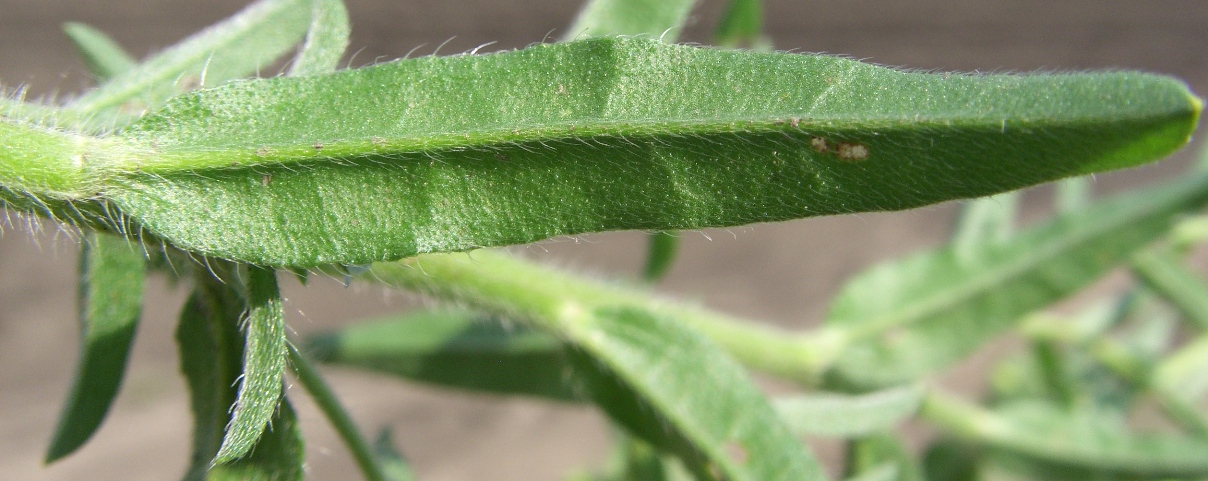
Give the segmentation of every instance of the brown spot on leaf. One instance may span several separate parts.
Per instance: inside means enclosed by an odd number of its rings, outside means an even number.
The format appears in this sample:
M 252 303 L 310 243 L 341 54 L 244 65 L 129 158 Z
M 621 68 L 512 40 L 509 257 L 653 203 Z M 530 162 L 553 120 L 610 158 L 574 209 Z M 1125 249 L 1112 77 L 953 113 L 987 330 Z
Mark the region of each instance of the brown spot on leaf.
M 797 117 L 790 117 L 789 122 L 790 126 L 796 128 L 799 126 L 800 122 L 801 119 Z
M 261 183 L 262 187 L 267 187 L 271 182 L 272 178 L 272 174 L 264 174 L 261 179 Z
M 810 144 L 811 148 L 817 152 L 821 153 L 825 153 L 829 151 L 830 147 L 828 142 L 825 138 L 821 137 L 812 137 L 810 140 Z
M 866 160 L 869 156 L 869 150 L 866 145 L 857 143 L 839 143 L 836 148 L 836 154 L 840 160 L 856 162 Z

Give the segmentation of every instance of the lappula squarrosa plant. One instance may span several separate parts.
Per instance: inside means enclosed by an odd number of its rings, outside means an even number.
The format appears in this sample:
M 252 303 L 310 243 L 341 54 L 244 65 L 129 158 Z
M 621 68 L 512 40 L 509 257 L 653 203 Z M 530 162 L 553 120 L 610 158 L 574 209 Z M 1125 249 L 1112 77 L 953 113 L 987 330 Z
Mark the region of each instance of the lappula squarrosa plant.
M 66 29 L 100 82 L 97 87 L 58 104 L 32 103 L 10 94 L 0 110 L 0 196 L 10 212 L 49 219 L 81 233 L 81 363 L 46 459 L 51 462 L 75 451 L 96 431 L 118 389 L 141 308 L 144 277 L 150 271 L 181 278 L 190 291 L 176 334 L 193 413 L 194 448 L 185 479 L 300 479 L 304 472 L 298 421 L 281 387 L 288 368 L 335 426 L 367 480 L 413 479 L 405 460 L 387 445 L 371 448 L 313 364 L 319 360 L 462 389 L 595 405 L 620 427 L 617 454 L 593 479 L 815 480 L 827 477 L 801 438 L 847 438 L 847 478 L 961 480 L 1008 475 L 1045 479 L 1186 479 L 1208 477 L 1208 423 L 1201 403 L 1208 373 L 1208 286 L 1180 260 L 1207 232 L 1196 212 L 1208 199 L 1208 177 L 1198 171 L 1162 186 L 1091 202 L 1082 175 L 1150 163 L 1186 144 L 1203 105 L 1178 79 L 1131 71 L 1067 74 L 981 75 L 907 72 L 837 57 L 773 52 L 762 32 L 759 1 L 733 0 L 717 32 L 718 48 L 674 44 L 692 1 L 591 0 L 561 40 L 513 51 L 422 57 L 339 71 L 348 42 L 349 18 L 340 0 L 262 0 L 144 61 L 136 61 L 102 33 L 78 23 Z M 651 231 L 646 277 L 655 282 L 674 258 L 676 231 L 913 207 L 998 194 L 967 203 L 951 244 L 873 268 L 848 283 L 817 330 L 790 333 L 659 297 L 648 289 L 590 280 L 493 251 L 473 250 L 607 230 Z M 459 307 L 403 315 L 304 340 L 288 340 L 276 277 L 283 272 L 305 279 L 314 272 L 416 291 Z M 991 397 L 980 405 L 947 394 L 929 383 L 931 375 L 1006 332 L 1022 332 L 1032 349 L 994 372 Z M 1124 264 L 1140 281 L 1128 295 L 1071 318 L 1038 313 Z M 1014 190 L 1060 179 L 1060 215 L 1021 232 L 1012 231 Z M 919 459 L 909 454 L 893 427 L 915 416 L 944 432 Z M 1127 426 L 1128 413 L 1148 406 L 1164 409 L 1179 432 L 1146 435 Z M 748 368 L 811 388 L 806 394 L 771 398 L 750 382 Z M 296 49 L 279 77 L 243 79 Z M 1185 319 L 1195 339 L 1180 343 L 1171 336 Z

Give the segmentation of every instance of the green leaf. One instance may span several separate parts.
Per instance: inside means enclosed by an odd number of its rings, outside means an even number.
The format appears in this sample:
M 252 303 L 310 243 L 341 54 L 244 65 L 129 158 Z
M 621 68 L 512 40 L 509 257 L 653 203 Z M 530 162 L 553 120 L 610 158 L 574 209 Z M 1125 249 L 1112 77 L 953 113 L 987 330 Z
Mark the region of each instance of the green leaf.
M 960 359 L 1031 312 L 1075 292 L 1094 281 L 1133 252 L 1167 232 L 1179 214 L 1208 203 L 1208 176 L 1200 175 L 1169 185 L 1118 197 L 1023 232 L 1002 245 L 987 245 L 970 255 L 959 255 L 952 247 L 929 252 L 874 268 L 851 281 L 837 298 L 828 316 L 828 326 L 845 330 L 855 338 L 868 338 L 848 348 L 837 363 L 832 381 L 844 386 L 865 389 L 908 382 Z
M 1152 380 L 1155 385 L 1167 392 L 1174 394 L 1183 399 L 1193 402 L 1201 398 L 1208 389 L 1208 335 L 1201 335 L 1179 349 L 1161 362 L 1155 369 Z
M 729 48 L 748 47 L 756 50 L 765 51 L 771 49 L 771 42 L 763 34 L 763 11 L 762 0 L 731 0 L 716 29 L 714 39 L 718 45 Z
M 59 138 L 37 156 L 56 155 L 56 141 L 111 163 L 89 164 L 76 195 L 92 197 L 99 191 L 149 231 L 188 251 L 260 265 L 301 266 L 366 263 L 435 252 L 530 242 L 554 236 L 619 229 L 672 230 L 738 225 L 852 212 L 905 209 L 956 198 L 986 195 L 1068 176 L 1135 165 L 1165 155 L 1185 142 L 1201 106 L 1180 81 L 1131 72 L 1045 76 L 975 76 L 908 73 L 833 57 L 702 49 L 631 38 L 606 38 L 495 54 L 418 58 L 328 75 L 238 82 L 182 96 L 107 143 L 76 145 Z M 19 180 L 0 174 L 0 184 Z
M 46 457 L 47 464 L 73 452 L 85 443 L 99 427 L 118 392 L 125 371 L 128 354 L 133 341 L 142 307 L 142 295 L 146 267 L 142 248 L 114 235 L 89 233 L 81 244 L 79 290 L 80 358 L 74 382 L 63 409 Z
M 505 394 L 524 394 L 565 401 L 581 401 L 582 393 L 577 393 L 572 379 L 567 376 L 569 368 L 563 344 L 553 337 L 522 326 L 508 326 L 478 314 L 462 312 L 421 312 L 349 326 L 336 333 L 310 338 L 306 349 L 316 360 L 392 374 L 410 379 L 477 391 Z
M 391 432 L 389 428 L 383 428 L 378 437 L 374 445 L 377 462 L 384 474 L 386 479 L 383 481 L 415 481 L 415 476 L 409 465 L 393 444 Z
M 1208 332 L 1208 284 L 1194 272 L 1185 266 L 1181 258 L 1167 248 L 1158 247 L 1153 249 L 1143 250 L 1133 255 L 1131 264 L 1133 272 L 1141 282 L 1170 303 L 1201 332 Z
M 656 282 L 664 277 L 673 265 L 677 254 L 679 242 L 676 232 L 662 231 L 649 233 L 648 238 L 649 245 L 646 260 L 643 270 L 642 278 L 647 282 Z
M 942 437 L 929 445 L 923 455 L 922 469 L 926 480 L 931 481 L 979 481 L 978 468 L 980 453 L 975 446 L 949 437 Z
M 864 436 L 891 429 L 914 414 L 918 409 L 925 391 L 921 387 L 905 386 L 857 396 L 834 394 L 812 394 L 775 399 L 774 407 L 789 426 L 797 435 L 845 438 Z
M 670 43 L 675 42 L 695 0 L 590 0 L 582 9 L 562 40 L 567 41 L 591 37 L 646 35 L 656 37 Z
M 962 204 L 960 214 L 951 242 L 954 249 L 964 256 L 975 256 L 979 250 L 984 248 L 986 243 L 999 244 L 1006 242 L 1014 232 L 1014 225 L 1018 207 L 1018 192 L 1009 192 L 993 196 L 966 201 Z
M 820 467 L 780 421 L 769 404 L 739 366 L 704 337 L 672 321 L 634 309 L 599 309 L 592 312 L 569 312 L 562 332 L 575 346 L 569 351 L 579 379 L 584 382 L 592 398 L 612 419 L 660 449 L 676 453 L 690 469 L 706 479 L 747 480 L 824 480 Z
M 991 411 L 953 399 L 943 399 L 933 395 L 925 403 L 924 411 L 929 419 L 945 418 L 941 425 L 999 450 L 1037 460 L 1058 467 L 1089 472 L 1151 478 L 1172 477 L 1202 477 L 1208 474 L 1208 440 L 1161 434 L 1138 434 L 1129 432 L 1115 417 L 1105 418 L 1097 413 L 1086 410 L 1068 411 L 1048 403 L 1023 401 L 1012 403 Z
M 312 13 L 305 41 L 298 55 L 294 60 L 289 72 L 289 76 L 300 76 L 335 72 L 349 42 L 350 26 L 347 10 L 342 0 L 311 0 Z
M 1088 176 L 1083 176 L 1066 179 L 1056 184 L 1055 202 L 1057 213 L 1070 213 L 1084 208 L 1089 205 L 1092 187 L 1091 180 Z
M 241 372 L 241 361 L 243 342 L 237 323 L 244 303 L 227 285 L 198 275 L 199 284 L 184 306 L 176 333 L 182 372 L 187 382 L 194 425 L 191 461 L 184 479 L 188 481 L 204 480 L 222 440 L 229 417 L 230 409 L 236 398 L 236 384 Z
M 207 475 L 206 481 L 302 481 L 305 476 L 303 464 L 304 450 L 301 431 L 298 425 L 297 417 L 288 400 L 283 398 L 273 415 L 269 426 L 261 436 L 247 456 L 232 462 L 214 466 Z
M 319 359 L 441 384 L 489 392 L 534 395 L 562 401 L 594 400 L 620 423 L 665 449 L 672 450 L 700 468 L 705 459 L 732 465 L 720 468 L 724 473 L 734 469 L 745 477 L 771 468 L 761 462 L 773 462 L 788 445 L 773 447 L 775 442 L 788 442 L 800 450 L 798 442 L 779 433 L 783 428 L 775 417 L 768 419 L 762 409 L 767 403 L 732 362 L 713 345 L 674 323 L 629 309 L 617 311 L 603 310 L 566 335 L 575 347 L 569 352 L 564 344 L 548 334 L 490 323 L 471 314 L 427 313 L 347 328 L 335 335 L 316 338 L 309 345 Z M 747 452 L 747 463 L 713 459 L 719 453 Z M 778 460 L 800 473 L 801 460 Z M 689 395 L 705 389 L 725 391 L 703 396 Z M 739 477 L 730 479 L 780 479 Z
M 903 442 L 893 435 L 886 433 L 878 433 L 860 439 L 854 440 L 849 444 L 848 463 L 847 470 L 849 474 L 859 476 L 863 479 L 871 478 L 878 479 L 887 479 L 899 481 L 925 481 L 920 468 L 911 456 Z M 892 467 L 892 476 L 886 471 L 890 471 L 886 466 Z
M 245 348 L 243 354 L 243 373 L 230 422 L 221 446 L 213 461 L 215 465 L 231 462 L 247 455 L 265 430 L 282 399 L 281 391 L 287 351 L 282 306 L 274 270 L 249 266 L 247 283 L 248 299 L 248 312 L 244 321 Z
M 227 19 L 204 30 L 163 51 L 134 68 L 117 75 L 94 90 L 79 97 L 67 105 L 68 109 L 89 112 L 116 109 L 126 103 L 130 109 L 154 108 L 179 88 L 188 89 L 195 85 L 204 86 L 216 85 L 227 80 L 244 76 L 266 66 L 291 49 L 306 32 L 310 17 L 307 0 L 260 0 Z
M 887 462 L 868 469 L 857 475 L 845 479 L 845 481 L 895 481 L 899 479 L 899 468 L 893 463 Z
M 130 70 L 136 66 L 137 62 L 108 35 L 86 24 L 74 22 L 70 22 L 63 25 L 63 30 L 72 41 L 83 58 L 88 69 L 98 80 L 104 81 Z

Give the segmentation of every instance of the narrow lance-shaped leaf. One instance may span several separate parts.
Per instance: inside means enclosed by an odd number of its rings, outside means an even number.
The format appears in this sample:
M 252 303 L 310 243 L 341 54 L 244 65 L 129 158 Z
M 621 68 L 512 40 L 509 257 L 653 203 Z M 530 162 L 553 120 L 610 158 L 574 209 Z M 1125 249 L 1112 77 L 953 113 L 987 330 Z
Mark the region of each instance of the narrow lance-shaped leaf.
M 619 423 L 664 449 L 677 453 L 700 474 L 710 462 L 728 479 L 819 479 L 820 470 L 789 432 L 743 371 L 712 342 L 662 312 L 691 312 L 677 309 L 647 310 L 618 293 L 586 286 L 490 252 L 480 252 L 472 260 L 463 254 L 431 255 L 401 263 L 376 264 L 367 276 L 526 322 L 558 336 L 568 344 L 574 376 L 586 385 L 586 392 Z M 717 332 L 718 326 L 697 321 L 692 324 Z M 774 341 L 767 348 L 780 352 Z
M 45 461 L 52 462 L 73 452 L 85 443 L 99 427 L 118 392 L 125 371 L 127 359 L 141 313 L 145 265 L 144 255 L 140 247 L 131 244 L 125 239 L 107 234 L 90 233 L 81 244 L 79 289 L 80 357 L 74 382 L 62 412 Z
M 1015 402 L 992 411 L 945 396 L 932 395 L 923 403 L 926 418 L 959 435 L 1010 453 L 1023 456 L 1086 475 L 1093 473 L 1150 478 L 1197 478 L 1208 475 L 1208 440 L 1164 434 L 1137 434 L 1129 432 L 1119 423 L 1085 410 L 1070 412 L 1055 406 L 1039 402 Z
M 249 453 L 268 425 L 282 398 L 281 392 L 287 351 L 282 307 L 274 270 L 249 266 L 247 280 L 248 310 L 243 325 L 245 344 L 243 355 L 243 372 L 230 423 L 227 427 L 223 442 L 213 462 L 219 464 L 236 460 Z
M 90 72 L 99 80 L 104 81 L 123 73 L 135 67 L 137 63 L 125 50 L 106 34 L 86 24 L 74 22 L 70 22 L 63 25 L 63 30 L 72 41 L 83 58 Z
M 289 76 L 298 76 L 327 73 L 335 71 L 349 42 L 350 26 L 347 10 L 342 0 L 311 0 L 311 19 L 306 38 L 298 55 L 294 60 L 289 72 Z
M 181 367 L 190 395 L 190 405 L 193 416 L 193 438 L 190 464 L 184 477 L 185 481 L 203 481 L 220 446 L 231 408 L 236 398 L 236 384 L 241 372 L 242 339 L 236 321 L 242 310 L 242 301 L 220 283 L 210 282 L 199 285 L 182 309 L 176 333 Z
M 139 100 L 142 107 L 154 107 L 173 94 L 173 88 L 179 83 L 203 85 L 214 85 L 229 79 L 243 76 L 267 65 L 287 51 L 305 34 L 310 16 L 307 0 L 260 0 L 227 19 L 204 30 L 163 51 L 135 68 L 119 74 L 95 90 L 81 96 L 66 107 L 72 110 L 94 112 L 116 108 L 131 100 Z
M 310 337 L 306 351 L 319 361 L 394 375 L 412 380 L 485 393 L 527 395 L 561 402 L 586 402 L 587 394 L 574 375 L 592 366 L 573 367 L 567 357 L 565 343 L 550 335 L 521 326 L 504 325 L 495 320 L 471 313 L 438 311 L 414 313 L 356 324 L 333 333 Z M 800 436 L 853 437 L 891 428 L 915 413 L 924 393 L 917 387 L 901 387 L 855 396 L 835 394 L 806 394 L 775 399 L 772 405 L 793 433 Z
M 555 400 L 570 401 L 582 400 L 582 393 L 576 393 L 563 343 L 550 335 L 520 326 L 504 326 L 492 319 L 484 319 L 482 315 L 462 312 L 424 312 L 355 325 L 332 334 L 310 338 L 307 349 L 317 360 L 401 376 L 410 379 L 483 392 L 533 395 Z
M 914 414 L 922 401 L 924 390 L 918 387 L 909 386 L 889 389 L 867 394 L 854 396 L 831 394 L 811 394 L 777 399 L 774 404 L 780 415 L 793 430 L 799 435 L 847 438 L 869 435 L 891 429 Z
M 241 82 L 182 96 L 108 143 L 85 142 L 68 152 L 88 151 L 87 181 L 75 186 L 80 197 L 102 193 L 149 231 L 187 250 L 262 265 L 360 264 L 424 253 L 529 242 L 553 236 L 618 229 L 674 230 L 736 225 L 860 211 L 904 209 L 955 198 L 981 196 L 1069 176 L 1135 165 L 1165 155 L 1185 142 L 1201 106 L 1182 83 L 1165 77 L 1125 72 L 1047 76 L 974 76 L 907 73 L 833 57 L 709 50 L 630 38 L 607 38 L 495 54 L 413 59 L 329 75 Z
M 272 417 L 267 429 L 261 434 L 254 447 L 246 456 L 235 461 L 213 466 L 206 477 L 206 481 L 248 481 L 253 480 L 290 481 L 301 481 L 305 479 L 303 464 L 304 458 L 304 449 L 301 430 L 298 424 L 297 416 L 288 400 L 282 398 Z
M 302 480 L 302 441 L 292 409 L 284 401 L 274 413 L 270 429 L 261 435 L 250 455 L 222 465 L 214 465 L 213 460 L 220 447 L 231 416 L 231 406 L 236 402 L 238 381 L 242 374 L 244 338 L 239 328 L 239 320 L 244 311 L 246 300 L 240 294 L 234 281 L 235 265 L 211 259 L 208 269 L 198 266 L 198 285 L 182 311 L 177 333 L 182 370 L 188 385 L 194 424 L 193 450 L 189 467 L 184 478 L 188 481 L 276 480 L 287 481 Z M 220 273 L 222 280 L 210 275 L 211 271 Z
M 1030 312 L 1073 293 L 1092 282 L 1135 251 L 1167 232 L 1179 214 L 1208 203 L 1208 176 L 1200 175 L 1170 185 L 1121 196 L 1018 234 L 1003 245 L 987 245 L 973 255 L 959 255 L 951 248 L 929 252 L 874 268 L 851 281 L 836 300 L 828 316 L 828 324 L 857 338 L 867 338 L 844 351 L 831 380 L 845 386 L 865 389 L 908 382 L 959 359 Z
M 565 34 L 563 40 L 568 41 L 591 37 L 646 35 L 659 38 L 669 43 L 675 41 L 695 1 L 691 0 L 589 0 L 579 13 L 574 23 Z
M 594 402 L 615 421 L 661 449 L 676 453 L 699 478 L 734 480 L 824 480 L 820 467 L 785 427 L 766 400 L 738 365 L 705 338 L 674 322 L 633 309 L 604 310 L 575 314 L 561 325 L 561 332 L 572 341 L 571 359 Z

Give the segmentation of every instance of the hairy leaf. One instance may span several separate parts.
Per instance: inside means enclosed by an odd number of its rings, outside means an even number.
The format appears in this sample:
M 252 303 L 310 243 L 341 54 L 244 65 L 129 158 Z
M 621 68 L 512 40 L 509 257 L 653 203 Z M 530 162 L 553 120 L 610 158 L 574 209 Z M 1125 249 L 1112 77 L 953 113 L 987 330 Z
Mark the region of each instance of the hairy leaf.
M 255 446 L 246 457 L 224 464 L 216 465 L 207 473 L 206 481 L 302 481 L 305 477 L 303 462 L 304 450 L 301 431 L 298 425 L 297 417 L 288 400 L 283 398 L 273 415 L 269 426 L 256 442 Z
M 68 455 L 84 444 L 99 427 L 118 392 L 125 371 L 127 358 L 136 330 L 142 307 L 143 286 L 146 268 L 143 250 L 122 238 L 107 234 L 89 233 L 81 244 L 79 289 L 80 357 L 74 382 L 62 412 L 46 458 L 48 463 Z
M 888 389 L 868 394 L 853 396 L 830 394 L 811 394 L 777 399 L 774 404 L 777 411 L 795 433 L 802 435 L 847 438 L 869 435 L 891 429 L 914 414 L 920 406 L 924 392 L 921 388 L 911 386 Z
M 133 100 L 138 102 L 137 108 L 153 108 L 172 95 L 177 88 L 214 85 L 230 79 L 244 76 L 266 66 L 286 52 L 305 34 L 310 16 L 306 0 L 260 0 L 225 20 L 191 36 L 131 69 L 117 75 L 93 91 L 86 93 L 67 105 L 67 109 L 88 112 L 96 112 L 116 108 Z
M 99 80 L 104 81 L 123 73 L 135 67 L 137 63 L 125 50 L 106 34 L 86 24 L 74 22 L 70 22 L 63 25 L 63 30 L 72 41 L 83 58 L 90 72 Z
M 287 351 L 282 306 L 274 270 L 249 266 L 247 283 L 248 307 L 243 329 L 246 340 L 243 355 L 243 372 L 232 415 L 220 448 L 214 460 L 215 465 L 237 460 L 250 452 L 268 425 L 282 398 L 282 385 Z
M 413 59 L 329 75 L 241 82 L 182 96 L 108 143 L 86 143 L 74 149 L 96 150 L 85 181 L 74 185 L 85 196 L 100 191 L 152 233 L 190 251 L 262 265 L 314 266 L 329 263 L 359 264 L 425 253 L 529 242 L 558 235 L 621 229 L 673 230 L 735 225 L 859 211 L 904 209 L 950 199 L 986 195 L 1063 177 L 1134 165 L 1165 155 L 1185 142 L 1201 107 L 1181 83 L 1167 78 L 1130 72 L 1068 75 L 978 76 L 907 73 L 833 57 L 709 50 L 629 38 L 606 38 L 495 54 Z M 47 140 L 46 151 L 18 155 L 55 155 L 66 140 Z
M 838 362 L 832 380 L 842 385 L 865 389 L 908 382 L 959 359 L 1030 312 L 1073 293 L 1091 283 L 1136 250 L 1167 232 L 1180 214 L 1208 202 L 1208 176 L 1200 175 L 1162 187 L 1122 196 L 1018 234 L 1005 244 L 984 246 L 972 255 L 960 255 L 950 247 L 879 266 L 852 280 L 836 300 L 828 316 L 828 324 L 856 337 L 872 337 L 849 348 Z

